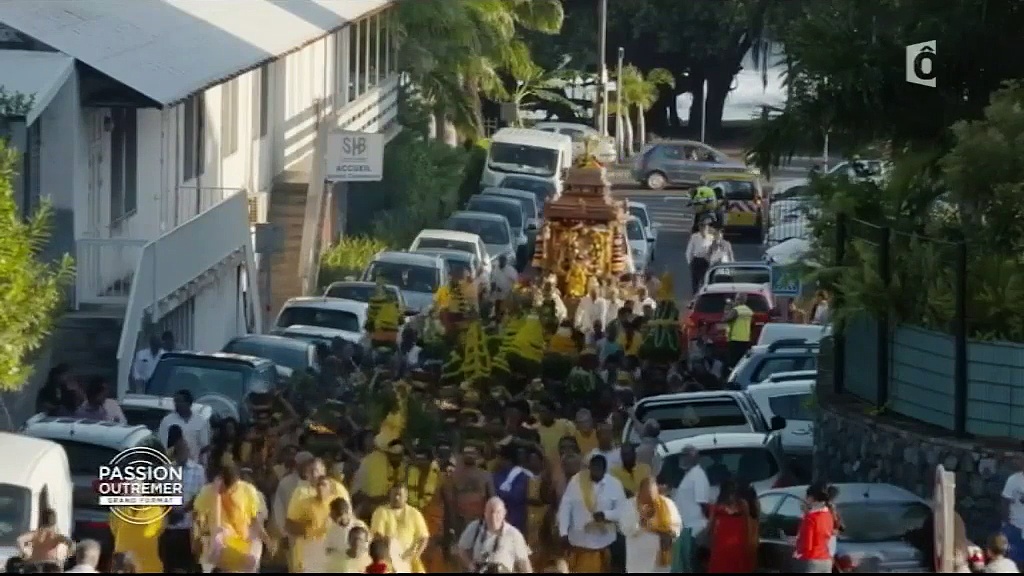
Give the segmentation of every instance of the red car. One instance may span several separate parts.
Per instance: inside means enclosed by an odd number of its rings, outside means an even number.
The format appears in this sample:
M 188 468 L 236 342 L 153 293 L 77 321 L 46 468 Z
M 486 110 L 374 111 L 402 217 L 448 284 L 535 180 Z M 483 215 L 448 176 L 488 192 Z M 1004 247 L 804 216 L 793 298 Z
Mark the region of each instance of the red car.
M 727 326 L 724 322 L 725 313 L 735 301 L 737 294 L 746 294 L 746 305 L 753 310 L 754 314 L 752 326 L 751 341 L 756 342 L 764 325 L 775 320 L 774 300 L 769 286 L 765 284 L 743 283 L 719 283 L 703 286 L 690 302 L 683 318 L 683 330 L 686 341 L 696 338 L 703 328 L 711 330 L 712 339 L 716 347 L 727 347 Z

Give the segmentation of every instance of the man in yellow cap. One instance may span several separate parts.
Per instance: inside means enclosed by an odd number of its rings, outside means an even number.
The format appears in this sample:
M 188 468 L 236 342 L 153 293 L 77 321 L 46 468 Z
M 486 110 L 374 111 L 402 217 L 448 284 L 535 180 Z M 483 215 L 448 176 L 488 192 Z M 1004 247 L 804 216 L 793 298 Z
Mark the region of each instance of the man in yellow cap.
M 375 450 L 363 459 L 353 479 L 354 508 L 360 518 L 368 517 L 377 507 L 386 502 L 390 488 L 396 484 L 404 482 L 406 477 L 405 448 L 401 440 L 395 439 L 382 446 L 379 435 L 375 442 Z

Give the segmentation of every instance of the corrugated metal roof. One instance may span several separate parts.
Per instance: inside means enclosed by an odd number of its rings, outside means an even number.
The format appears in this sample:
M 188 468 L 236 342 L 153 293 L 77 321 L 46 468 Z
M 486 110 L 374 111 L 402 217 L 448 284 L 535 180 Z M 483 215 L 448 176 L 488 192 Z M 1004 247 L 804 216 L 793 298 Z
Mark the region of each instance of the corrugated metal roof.
M 52 52 L 9 50 L 0 50 L 0 86 L 8 93 L 18 93 L 34 96 L 33 104 L 26 115 L 26 124 L 31 125 L 49 104 L 72 73 L 74 61 L 71 57 L 60 53 Z
M 269 59 L 285 54 L 328 34 L 348 22 L 388 4 L 394 0 L 1 0 L 0 5 L 0 22 L 81 61 L 163 105 L 175 103 L 200 90 L 252 68 Z

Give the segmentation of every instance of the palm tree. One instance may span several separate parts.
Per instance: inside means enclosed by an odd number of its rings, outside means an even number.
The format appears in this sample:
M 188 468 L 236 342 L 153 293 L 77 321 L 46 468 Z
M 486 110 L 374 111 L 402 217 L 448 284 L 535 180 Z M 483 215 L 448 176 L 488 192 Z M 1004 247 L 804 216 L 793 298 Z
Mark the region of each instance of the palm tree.
M 525 109 L 533 109 L 540 102 L 554 103 L 575 110 L 579 107 L 565 96 L 564 88 L 578 77 L 578 72 L 567 68 L 570 59 L 566 57 L 556 69 L 548 71 L 533 63 L 518 70 L 512 72 L 511 76 L 516 85 L 505 97 L 499 100 L 512 104 L 516 111 L 515 125 L 521 126 L 520 112 Z
M 651 109 L 658 99 L 662 87 L 675 88 L 675 79 L 672 73 L 662 68 L 654 68 L 645 74 L 633 65 L 628 65 L 623 68 L 621 79 L 617 79 L 617 88 L 622 90 L 624 134 L 624 142 L 628 153 L 632 154 L 634 150 L 633 125 L 630 114 L 635 110 L 637 115 L 638 141 L 641 148 L 646 142 L 645 112 Z

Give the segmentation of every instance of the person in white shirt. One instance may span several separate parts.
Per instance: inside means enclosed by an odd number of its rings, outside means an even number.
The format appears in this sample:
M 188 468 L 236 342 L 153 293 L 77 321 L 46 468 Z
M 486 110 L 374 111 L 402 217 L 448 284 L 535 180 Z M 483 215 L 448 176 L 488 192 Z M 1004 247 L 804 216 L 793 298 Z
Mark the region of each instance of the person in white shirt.
M 588 336 L 593 333 L 595 326 L 599 325 L 603 329 L 607 318 L 608 304 L 607 300 L 599 295 L 598 287 L 592 286 L 584 297 L 580 301 L 577 307 L 574 320 L 574 328 Z
M 1018 471 L 1008 477 L 1002 490 L 1003 508 L 1002 506 L 1003 517 L 1002 534 L 1007 538 L 1009 545 L 1009 558 L 1019 564 L 1024 563 L 1024 457 L 1019 456 L 1013 461 Z
M 1007 557 L 1010 549 L 1010 545 L 1005 535 L 997 533 L 990 538 L 987 548 L 988 555 L 990 559 L 984 569 L 984 573 L 1019 573 L 1018 566 L 1014 561 Z
M 605 421 L 596 426 L 597 446 L 587 456 L 588 460 L 594 456 L 599 455 L 605 458 L 608 469 L 613 469 L 622 465 L 620 449 L 614 445 L 614 431 L 611 425 Z
M 191 531 L 193 527 L 191 509 L 192 502 L 206 483 L 206 474 L 204 468 L 196 462 L 189 450 L 189 446 L 185 439 L 183 429 L 176 425 L 170 428 L 168 441 L 175 461 L 182 469 L 182 479 L 183 505 L 172 509 L 169 515 L 164 529 L 159 538 L 159 554 L 165 570 L 171 572 L 182 570 L 192 573 L 198 566 L 192 555 L 192 536 Z
M 490 282 L 493 300 L 495 303 L 500 302 L 504 303 L 512 295 L 514 286 L 518 280 L 518 273 L 513 266 L 508 265 L 508 261 L 507 256 L 501 255 L 498 259 L 497 265 L 491 272 Z
M 606 459 L 601 455 L 595 455 L 589 459 L 587 468 L 572 477 L 560 501 L 557 513 L 557 524 L 563 547 L 567 552 L 571 573 L 604 573 L 609 571 L 611 558 L 610 548 L 617 538 L 617 526 L 620 510 L 626 501 L 624 490 L 620 481 L 607 473 L 608 467 Z
M 679 465 L 686 473 L 674 493 L 673 500 L 681 516 L 683 527 L 683 537 L 688 531 L 690 538 L 699 539 L 707 526 L 711 500 L 711 487 L 707 476 L 699 462 L 699 453 L 693 445 L 686 445 L 680 454 Z
M 627 502 L 620 515 L 619 526 L 621 531 L 626 538 L 626 573 L 668 573 L 671 569 L 671 556 L 673 544 L 682 529 L 682 521 L 674 503 L 668 498 L 659 494 L 657 481 L 650 476 L 642 480 L 638 488 L 638 494 Z
M 95 540 L 88 539 L 80 541 L 76 547 L 76 564 L 65 572 L 69 573 L 98 573 L 97 567 L 99 563 L 102 549 L 100 544 Z
M 701 222 L 699 230 L 696 234 L 692 234 L 686 249 L 685 256 L 689 267 L 692 293 L 696 293 L 702 284 L 704 275 L 709 267 L 709 259 L 713 238 L 711 222 L 706 220 Z
M 650 297 L 649 293 L 646 287 L 642 286 L 637 288 L 636 295 L 634 302 L 634 315 L 638 316 L 645 316 L 648 309 L 652 311 L 657 308 L 657 303 L 654 299 Z
M 457 546 L 459 558 L 467 572 L 478 573 L 490 566 L 499 566 L 502 572 L 511 573 L 533 573 L 530 558 L 531 551 L 522 533 L 514 526 L 506 521 L 507 511 L 503 501 L 495 496 L 486 501 L 483 519 L 470 522 L 460 536 Z
M 135 391 L 143 392 L 146 384 L 152 376 L 159 359 L 165 352 L 162 346 L 161 339 L 154 335 L 150 337 L 148 347 L 142 349 L 135 353 L 131 369 L 131 382 Z
M 174 396 L 174 411 L 166 415 L 161 421 L 158 432 L 158 436 L 162 443 L 167 446 L 171 426 L 179 426 L 182 430 L 184 439 L 188 445 L 189 454 L 200 457 L 210 445 L 211 437 L 211 430 L 209 421 L 194 414 L 192 408 L 194 401 L 192 394 L 189 390 L 184 389 L 177 392 Z
M 720 264 L 730 263 L 735 261 L 733 250 L 731 243 L 725 239 L 722 230 L 715 228 L 712 233 L 712 241 L 709 250 L 709 266 Z
M 621 296 L 618 286 L 611 286 L 607 288 L 606 298 L 607 304 L 604 321 L 606 329 L 608 324 L 618 319 L 620 315 L 621 309 L 625 306 L 625 302 Z M 619 328 L 621 334 L 621 325 Z

